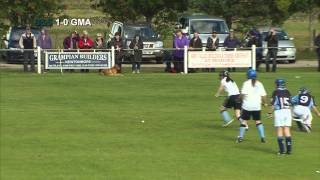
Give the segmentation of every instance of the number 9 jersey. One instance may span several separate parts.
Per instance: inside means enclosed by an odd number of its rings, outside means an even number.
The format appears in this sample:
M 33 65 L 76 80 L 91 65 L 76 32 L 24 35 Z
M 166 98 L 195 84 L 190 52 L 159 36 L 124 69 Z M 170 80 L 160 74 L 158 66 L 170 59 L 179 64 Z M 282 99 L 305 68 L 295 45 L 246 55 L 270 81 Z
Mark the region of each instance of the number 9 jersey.
M 310 109 L 314 106 L 316 106 L 314 100 L 313 96 L 312 96 L 308 93 L 304 93 L 306 94 L 300 94 L 296 96 L 295 95 L 292 99 L 293 104 L 296 105 L 304 106 L 309 108 Z
M 292 118 L 290 106 L 292 105 L 291 100 L 291 95 L 289 91 L 285 88 L 276 88 L 278 89 L 274 90 L 272 97 L 272 104 L 274 108 L 274 123 L 275 127 L 290 127 L 292 124 Z
M 294 117 L 298 119 L 302 119 L 303 123 L 304 124 L 309 125 L 307 126 L 311 127 L 313 117 L 312 116 L 311 109 L 315 106 L 316 106 L 314 99 L 314 97 L 308 93 L 300 93 L 292 98 L 292 101 L 294 105 L 293 111 Z

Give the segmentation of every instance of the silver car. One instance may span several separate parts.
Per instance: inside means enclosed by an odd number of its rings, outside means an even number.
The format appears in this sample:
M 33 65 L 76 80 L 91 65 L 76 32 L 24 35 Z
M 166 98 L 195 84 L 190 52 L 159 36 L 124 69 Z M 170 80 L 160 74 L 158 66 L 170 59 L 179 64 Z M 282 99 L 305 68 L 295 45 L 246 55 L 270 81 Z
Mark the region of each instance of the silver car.
M 193 38 L 193 34 L 195 31 L 199 32 L 200 39 L 202 40 L 203 46 L 206 46 L 207 40 L 212 34 L 213 31 L 216 31 L 219 39 L 219 46 L 223 46 L 224 41 L 225 39 L 229 34 L 229 30 L 224 19 L 214 17 L 206 15 L 199 14 L 199 15 L 196 14 L 188 16 L 184 16 L 179 19 L 177 23 L 177 28 L 179 28 L 185 33 L 186 33 L 189 39 Z
M 148 60 L 155 59 L 157 63 L 162 63 L 162 56 L 163 51 L 159 50 L 163 48 L 163 42 L 160 38 L 160 36 L 154 33 L 150 24 L 140 23 L 136 23 L 132 24 L 128 23 L 124 23 L 117 21 L 115 21 L 112 25 L 112 27 L 111 32 L 109 36 L 110 37 L 108 41 L 110 42 L 116 32 L 120 32 L 122 40 L 124 40 L 126 48 L 127 49 L 129 49 L 129 46 L 135 35 L 138 34 L 142 36 L 143 38 L 143 48 L 142 55 L 143 61 Z M 124 58 L 129 58 L 130 54 L 126 53 L 126 57 Z
M 278 40 L 278 44 L 277 61 L 287 61 L 290 63 L 295 63 L 296 59 L 296 49 L 293 40 L 294 38 L 288 36 L 288 34 L 281 28 L 272 28 L 276 31 Z M 263 40 L 267 37 L 270 29 L 269 27 L 261 27 L 263 28 L 258 28 L 258 29 L 262 35 L 263 42 L 262 47 L 264 48 L 263 51 L 263 59 L 264 61 L 267 54 L 267 42 Z

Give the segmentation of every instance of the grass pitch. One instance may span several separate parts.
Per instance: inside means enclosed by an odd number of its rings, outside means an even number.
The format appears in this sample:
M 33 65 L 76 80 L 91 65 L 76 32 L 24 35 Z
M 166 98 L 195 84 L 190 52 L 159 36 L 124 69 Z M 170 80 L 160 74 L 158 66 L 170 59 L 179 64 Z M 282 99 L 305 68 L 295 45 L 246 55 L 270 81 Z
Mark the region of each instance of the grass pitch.
M 266 129 L 267 143 L 261 145 L 254 122 L 250 122 L 250 128 L 242 144 L 235 143 L 239 125 L 235 120 L 228 128 L 221 128 L 222 121 L 218 109 L 223 99 L 214 97 L 213 93 L 218 87 L 217 73 L 210 74 L 206 73 L 179 75 L 152 73 L 135 75 L 127 74 L 122 77 L 103 77 L 95 73 L 83 74 L 78 73 L 61 75 L 53 72 L 44 75 L 26 74 L 17 72 L 1 71 L 1 128 L 0 141 L 1 179 L 7 180 L 28 179 L 32 180 L 53 179 L 109 179 L 114 180 L 143 179 L 148 180 L 181 179 L 185 180 L 241 179 L 320 179 L 320 161 L 320 122 L 318 117 L 314 117 L 312 134 L 297 132 L 295 123 L 293 129 L 293 155 L 281 157 L 276 156 L 277 148 L 275 131 L 273 125 L 273 120 L 266 119 L 267 109 L 264 109 L 263 121 Z M 273 82 L 276 77 L 286 77 L 289 90 L 294 94 L 300 86 L 307 85 L 316 97 L 320 97 L 320 74 L 307 70 L 282 70 L 278 73 L 262 73 L 258 75 L 270 96 L 274 86 Z M 240 87 L 245 78 L 244 72 L 231 73 Z

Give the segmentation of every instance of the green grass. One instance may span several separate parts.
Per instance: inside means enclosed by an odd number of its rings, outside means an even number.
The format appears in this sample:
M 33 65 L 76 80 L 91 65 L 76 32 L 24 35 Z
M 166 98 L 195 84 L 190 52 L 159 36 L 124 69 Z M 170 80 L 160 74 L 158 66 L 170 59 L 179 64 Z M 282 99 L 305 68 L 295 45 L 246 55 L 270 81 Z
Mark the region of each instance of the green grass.
M 309 46 L 309 39 L 308 22 L 307 20 L 303 21 L 292 20 L 288 20 L 284 23 L 283 27 L 288 33 L 290 37 L 294 37 L 294 42 L 297 49 L 297 60 L 311 59 L 316 60 L 317 55 L 314 49 L 310 51 L 309 48 L 305 48 Z M 320 22 L 316 21 L 313 28 L 319 33 L 320 31 Z
M 95 73 L 83 74 L 78 73 L 61 75 L 53 72 L 42 75 L 28 74 L 1 69 L 1 95 L 0 168 L 0 179 L 10 180 L 25 179 L 78 179 L 110 179 L 114 180 L 133 179 L 159 180 L 180 179 L 186 180 L 223 179 L 319 179 L 320 175 L 315 172 L 319 170 L 320 128 L 319 118 L 314 119 L 313 133 L 309 134 L 298 132 L 293 127 L 293 155 L 281 157 L 275 155 L 277 148 L 275 132 L 272 122 L 263 116 L 267 138 L 267 144 L 260 144 L 257 131 L 252 122 L 244 142 L 240 144 L 234 143 L 238 132 L 238 123 L 234 122 L 229 128 L 223 128 L 218 108 L 224 99 L 212 97 L 212 93 L 218 87 L 217 73 L 211 74 L 203 73 L 184 75 L 153 73 L 134 75 L 127 73 L 122 77 L 103 77 Z M 289 88 L 294 95 L 300 85 L 307 85 L 316 97 L 320 96 L 320 88 L 319 73 L 312 72 L 310 68 L 308 73 L 303 70 L 280 70 L 278 74 L 262 73 L 258 75 L 266 88 L 269 95 L 272 91 L 274 78 L 279 77 L 287 78 Z M 231 74 L 239 85 L 245 80 L 243 71 Z M 302 76 L 297 80 L 295 76 Z M 263 114 L 267 112 L 265 108 Z
M 302 21 L 287 20 L 284 24 L 283 26 L 286 31 L 288 32 L 289 36 L 296 38 L 294 40 L 296 46 L 299 47 L 305 46 L 309 46 L 309 37 L 308 24 L 308 20 Z M 320 32 L 320 23 L 316 21 L 314 24 L 314 29 L 318 32 Z

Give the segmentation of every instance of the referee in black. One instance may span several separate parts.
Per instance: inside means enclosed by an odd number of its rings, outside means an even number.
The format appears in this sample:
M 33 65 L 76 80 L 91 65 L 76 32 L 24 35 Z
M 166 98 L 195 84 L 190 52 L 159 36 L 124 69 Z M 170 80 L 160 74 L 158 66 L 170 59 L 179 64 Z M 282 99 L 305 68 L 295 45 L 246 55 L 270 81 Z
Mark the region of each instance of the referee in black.
M 27 27 L 25 33 L 22 34 L 19 41 L 19 46 L 20 44 L 21 49 L 26 49 L 23 51 L 24 57 L 24 71 L 27 72 L 28 70 L 28 63 L 30 59 L 31 71 L 31 72 L 35 72 L 35 61 L 34 50 L 36 47 L 36 40 L 35 35 L 31 32 L 31 28 L 29 27 Z

